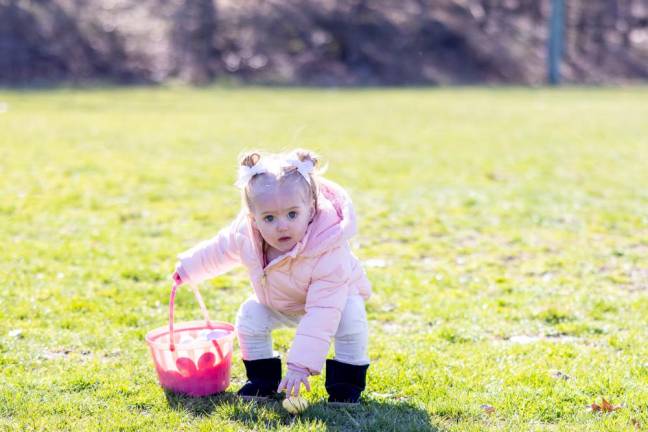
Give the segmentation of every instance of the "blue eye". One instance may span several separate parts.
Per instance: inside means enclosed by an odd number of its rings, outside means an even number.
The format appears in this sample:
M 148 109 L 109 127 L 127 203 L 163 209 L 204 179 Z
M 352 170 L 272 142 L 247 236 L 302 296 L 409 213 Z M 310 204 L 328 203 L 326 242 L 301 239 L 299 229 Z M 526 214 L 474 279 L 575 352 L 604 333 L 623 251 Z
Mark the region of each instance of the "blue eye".
M 297 212 L 295 211 L 291 211 L 288 213 L 288 217 L 291 219 L 295 219 L 297 216 Z
M 270 215 L 268 215 L 264 217 L 264 221 L 268 222 L 272 222 L 274 220 L 274 216 Z

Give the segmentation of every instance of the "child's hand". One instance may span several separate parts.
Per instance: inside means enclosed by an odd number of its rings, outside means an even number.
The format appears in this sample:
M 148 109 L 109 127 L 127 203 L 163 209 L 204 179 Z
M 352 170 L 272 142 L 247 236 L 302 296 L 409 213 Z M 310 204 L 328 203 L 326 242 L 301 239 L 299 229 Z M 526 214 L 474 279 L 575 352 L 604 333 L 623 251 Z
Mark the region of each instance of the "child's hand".
M 307 370 L 289 364 L 287 374 L 282 380 L 276 392 L 280 392 L 284 389 L 286 389 L 286 397 L 294 396 L 298 397 L 302 382 L 308 392 L 311 390 L 310 385 L 308 380 L 309 374 Z

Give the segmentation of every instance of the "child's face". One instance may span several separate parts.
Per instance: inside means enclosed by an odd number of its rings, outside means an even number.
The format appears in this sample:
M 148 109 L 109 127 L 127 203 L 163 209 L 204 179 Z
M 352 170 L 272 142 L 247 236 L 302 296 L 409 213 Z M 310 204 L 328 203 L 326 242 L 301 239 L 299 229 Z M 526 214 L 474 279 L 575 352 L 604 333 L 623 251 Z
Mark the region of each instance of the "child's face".
M 304 187 L 296 182 L 274 182 L 270 181 L 254 186 L 255 192 L 252 202 L 253 207 L 251 211 L 252 222 L 257 228 L 266 242 L 279 251 L 286 252 L 293 248 L 305 235 L 308 225 L 314 214 L 314 209 L 308 193 L 304 193 Z

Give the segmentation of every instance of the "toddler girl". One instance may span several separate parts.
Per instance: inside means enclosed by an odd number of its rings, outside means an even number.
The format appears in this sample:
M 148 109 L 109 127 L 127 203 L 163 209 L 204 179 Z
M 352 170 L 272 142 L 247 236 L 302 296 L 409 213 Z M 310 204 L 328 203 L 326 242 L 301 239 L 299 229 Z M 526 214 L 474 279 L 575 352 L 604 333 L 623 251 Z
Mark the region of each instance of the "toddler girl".
M 363 390 L 369 362 L 367 351 L 368 330 L 364 302 L 371 294 L 370 284 L 358 260 L 351 252 L 348 241 L 356 232 L 355 214 L 349 196 L 340 186 L 315 174 L 319 159 L 311 152 L 298 150 L 287 154 L 263 155 L 252 152 L 241 159 L 236 185 L 242 190 L 243 208 L 234 221 L 210 240 L 201 243 L 181 254 L 173 278 L 178 283 L 196 284 L 221 274 L 242 263 L 247 269 L 255 293 L 240 306 L 236 320 L 236 329 L 248 381 L 237 393 L 245 399 L 265 399 L 285 389 L 288 396 L 298 395 L 302 384 L 310 392 L 309 376 L 320 374 L 326 360 L 325 386 L 331 403 L 357 403 Z M 287 374 L 281 379 L 281 360 L 273 353 L 271 331 L 282 326 L 298 327 L 287 357 Z M 335 339 L 335 359 L 326 359 L 331 338 Z

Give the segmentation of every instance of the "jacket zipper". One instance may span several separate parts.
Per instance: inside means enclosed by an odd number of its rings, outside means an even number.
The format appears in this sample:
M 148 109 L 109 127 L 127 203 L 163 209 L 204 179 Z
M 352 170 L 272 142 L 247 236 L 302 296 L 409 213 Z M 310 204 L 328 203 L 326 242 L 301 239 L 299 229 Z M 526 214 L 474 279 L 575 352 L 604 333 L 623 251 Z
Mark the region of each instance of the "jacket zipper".
M 268 263 L 268 265 L 265 265 L 265 255 L 262 247 L 258 249 L 258 245 L 255 241 L 255 247 L 259 256 L 262 269 L 263 273 L 261 280 L 261 288 L 263 292 L 266 297 L 266 301 L 270 304 L 270 299 L 269 295 L 267 291 L 267 272 L 269 268 L 274 266 L 278 264 L 283 261 L 287 258 L 286 254 L 279 260 L 272 262 Z
M 263 268 L 263 274 L 261 280 L 262 291 L 263 291 L 266 296 L 266 300 L 270 306 L 272 306 L 269 294 L 267 290 L 267 278 L 268 271 L 270 268 L 275 266 L 287 259 L 287 256 L 284 256 L 282 259 L 278 260 L 273 263 L 269 264 Z
M 265 255 L 262 247 L 260 251 L 260 260 L 263 272 L 261 280 L 261 288 L 266 298 L 267 303 L 271 306 L 270 296 L 267 290 L 267 273 L 271 263 L 265 264 Z M 284 260 L 282 259 L 271 265 L 273 266 Z

